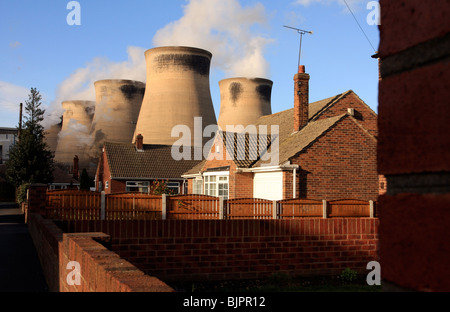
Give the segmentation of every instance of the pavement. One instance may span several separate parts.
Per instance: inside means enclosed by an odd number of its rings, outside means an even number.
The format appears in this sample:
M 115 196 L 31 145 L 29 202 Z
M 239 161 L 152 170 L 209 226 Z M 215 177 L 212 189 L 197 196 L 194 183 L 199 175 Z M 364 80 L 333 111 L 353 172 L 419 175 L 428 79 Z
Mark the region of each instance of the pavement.
M 34 244 L 28 230 L 28 228 L 24 221 L 24 216 L 21 211 L 15 203 L 0 203 L 0 292 L 48 292 L 48 288 L 44 276 Z

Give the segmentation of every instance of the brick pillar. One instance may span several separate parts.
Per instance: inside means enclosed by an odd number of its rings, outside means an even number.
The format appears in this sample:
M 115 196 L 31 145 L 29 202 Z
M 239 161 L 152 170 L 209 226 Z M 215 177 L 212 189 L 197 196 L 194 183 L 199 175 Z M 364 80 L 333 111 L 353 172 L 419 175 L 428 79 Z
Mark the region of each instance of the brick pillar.
M 294 77 L 295 86 L 294 88 L 295 92 L 294 97 L 294 132 L 301 130 L 305 126 L 307 125 L 309 117 L 309 82 L 310 78 L 309 74 L 305 74 L 305 67 L 300 65 L 299 71 Z
M 48 186 L 44 184 L 31 184 L 28 190 L 28 200 L 27 198 L 28 206 L 28 210 L 25 216 L 27 221 L 27 215 L 31 213 L 35 213 L 40 214 L 44 216 L 45 215 L 46 199 L 46 194 Z
M 448 241 L 450 218 L 450 107 L 448 101 L 450 94 L 448 83 L 450 79 L 449 47 L 450 43 L 450 6 L 447 1 L 430 1 L 414 0 L 402 1 L 380 0 L 381 10 L 380 41 L 379 56 L 381 60 L 381 77 L 379 93 L 378 171 L 387 179 L 387 193 L 379 198 L 380 227 L 379 231 L 382 286 L 387 290 L 450 291 L 449 259 L 450 245 Z

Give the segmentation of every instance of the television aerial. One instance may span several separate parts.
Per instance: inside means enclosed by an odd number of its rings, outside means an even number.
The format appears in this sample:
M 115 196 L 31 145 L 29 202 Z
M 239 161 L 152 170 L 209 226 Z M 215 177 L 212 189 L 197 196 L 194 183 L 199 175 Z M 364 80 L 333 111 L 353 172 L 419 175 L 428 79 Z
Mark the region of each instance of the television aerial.
M 300 66 L 301 54 L 302 43 L 302 39 L 304 34 L 313 34 L 313 31 L 309 31 L 296 28 L 288 26 L 283 26 L 286 28 L 293 29 L 291 30 L 296 30 L 300 35 L 300 42 L 299 53 L 298 66 Z

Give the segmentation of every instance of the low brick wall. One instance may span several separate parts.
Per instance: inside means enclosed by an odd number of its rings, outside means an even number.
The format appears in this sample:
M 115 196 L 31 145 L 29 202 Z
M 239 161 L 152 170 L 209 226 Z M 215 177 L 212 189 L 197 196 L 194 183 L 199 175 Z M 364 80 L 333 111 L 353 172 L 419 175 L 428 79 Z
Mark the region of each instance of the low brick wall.
M 267 277 L 276 272 L 281 272 L 296 276 L 300 275 L 307 276 L 339 275 L 343 269 L 348 268 L 367 273 L 366 267 L 368 262 L 378 260 L 378 232 L 379 220 L 375 218 L 342 218 L 324 219 L 311 219 L 281 220 L 176 220 L 134 221 L 92 221 L 63 223 L 60 225 L 69 232 L 99 231 L 111 235 L 111 250 L 132 263 L 147 274 L 157 277 L 167 282 L 185 280 L 193 281 L 243 279 L 250 279 Z
M 39 256 L 49 289 L 54 292 L 170 292 L 174 290 L 158 279 L 147 275 L 130 263 L 104 246 L 110 239 L 109 235 L 102 233 L 88 233 L 68 234 L 64 233 L 51 221 L 43 218 L 37 214 L 29 214 L 28 219 L 29 230 Z M 69 280 L 74 282 L 69 285 L 68 280 L 69 274 L 75 278 Z M 67 265 L 71 262 L 77 262 L 78 267 Z

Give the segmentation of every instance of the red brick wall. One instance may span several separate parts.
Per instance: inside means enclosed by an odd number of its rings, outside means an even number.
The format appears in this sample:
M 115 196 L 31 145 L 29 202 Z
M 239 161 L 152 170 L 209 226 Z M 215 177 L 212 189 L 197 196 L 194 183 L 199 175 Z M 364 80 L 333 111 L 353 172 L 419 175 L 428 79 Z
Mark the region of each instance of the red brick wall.
M 300 166 L 298 174 L 299 188 L 296 197 L 321 200 L 357 199 L 377 201 L 379 183 L 376 162 L 376 140 L 359 127 L 350 117 L 346 117 L 319 139 L 309 148 L 291 160 L 291 164 L 296 164 Z M 288 186 L 285 194 L 287 198 L 292 198 L 292 185 Z M 286 183 L 292 178 L 292 174 L 286 173 Z
M 378 261 L 378 219 L 362 218 L 337 218 L 332 219 L 264 220 L 197 220 L 129 221 L 119 223 L 111 221 L 70 222 L 70 231 L 96 231 L 105 232 L 111 235 L 112 250 L 135 265 L 140 269 L 150 275 L 155 276 L 167 282 L 185 280 L 219 280 L 263 278 L 280 271 L 291 275 L 338 275 L 347 267 L 367 274 L 366 266 L 369 261 Z
M 30 214 L 28 226 L 40 260 L 50 291 L 55 292 L 135 292 L 139 291 L 150 292 L 173 292 L 171 288 L 156 278 L 146 275 L 129 262 L 121 258 L 98 242 L 94 238 L 105 240 L 109 237 L 102 233 L 64 234 L 52 221 L 43 219 L 39 214 Z M 67 280 L 68 273 L 74 272 L 72 268 L 67 269 L 67 265 L 73 261 L 78 262 L 80 271 L 80 285 L 68 285 Z
M 378 135 L 378 116 L 353 92 L 349 92 L 341 99 L 336 103 L 329 108 L 316 119 L 321 119 L 328 118 L 341 115 L 347 113 L 348 108 L 355 108 L 355 117 L 361 125 L 373 135 L 376 136 Z
M 397 288 L 421 291 L 450 291 L 450 280 L 448 270 L 448 262 L 450 252 L 448 241 L 448 224 L 450 224 L 450 193 L 448 180 L 450 175 L 450 132 L 449 128 L 450 106 L 448 106 L 450 73 L 449 59 L 450 1 L 422 1 L 418 0 L 400 1 L 380 0 L 381 16 L 379 56 L 381 60 L 381 80 L 379 88 L 379 130 L 378 163 L 379 173 L 385 175 L 388 183 L 387 194 L 379 198 L 380 221 L 380 254 L 382 279 Z

